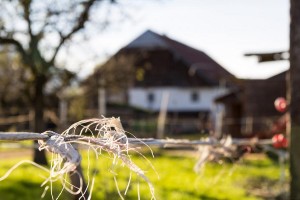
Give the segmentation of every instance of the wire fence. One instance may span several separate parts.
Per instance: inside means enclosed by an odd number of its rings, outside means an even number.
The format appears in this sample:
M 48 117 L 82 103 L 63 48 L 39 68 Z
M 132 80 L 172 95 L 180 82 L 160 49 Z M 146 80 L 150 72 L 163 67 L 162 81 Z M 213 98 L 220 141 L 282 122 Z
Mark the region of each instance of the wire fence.
M 127 143 L 133 145 L 148 145 L 167 146 L 171 145 L 176 146 L 194 146 L 203 145 L 220 146 L 221 144 L 219 140 L 212 140 L 208 141 L 204 139 L 200 140 L 175 139 L 166 139 L 144 138 L 127 138 Z M 22 132 L 0 132 L 0 141 L 13 141 L 34 140 L 48 140 L 52 135 L 48 133 L 56 133 L 51 131 L 47 131 L 44 133 Z M 88 141 L 93 144 L 106 143 L 109 141 L 109 138 L 98 138 L 86 136 L 78 135 L 68 135 L 66 136 L 60 136 L 66 141 L 74 140 L 83 141 Z M 232 144 L 237 145 L 269 145 L 273 143 L 271 139 L 232 139 Z
M 141 155 L 143 159 L 147 159 L 139 152 L 140 147 L 146 147 L 152 152 L 150 146 L 169 147 L 193 147 L 199 151 L 199 158 L 195 166 L 195 171 L 199 171 L 206 161 L 217 159 L 223 156 L 232 157 L 236 156 L 237 146 L 250 146 L 259 145 L 263 146 L 272 144 L 274 142 L 270 139 L 261 140 L 257 139 L 234 139 L 227 137 L 220 140 L 213 138 L 209 138 L 198 140 L 174 139 L 137 138 L 124 130 L 119 119 L 115 118 L 104 118 L 100 119 L 93 119 L 83 120 L 72 125 L 60 134 L 50 131 L 46 131 L 42 133 L 24 132 L 0 132 L 0 141 L 10 142 L 13 141 L 38 140 L 38 146 L 39 150 L 46 150 L 52 153 L 56 156 L 52 161 L 50 169 L 33 164 L 49 172 L 49 177 L 46 182 L 53 182 L 59 179 L 61 180 L 65 189 L 73 195 L 79 195 L 83 199 L 91 199 L 91 194 L 87 195 L 88 191 L 87 187 L 93 188 L 93 183 L 89 186 L 85 185 L 82 175 L 78 170 L 80 167 L 81 157 L 77 149 L 78 145 L 83 145 L 93 150 L 97 156 L 104 150 L 113 156 L 113 164 L 117 165 L 117 160 L 121 160 L 122 164 L 127 166 L 133 172 L 147 182 L 153 199 L 155 199 L 154 191 L 154 187 L 142 169 L 131 160 L 130 152 L 137 152 Z M 79 183 L 73 183 L 71 188 L 65 186 L 68 184 L 65 175 L 71 173 L 76 173 L 80 175 Z M 5 179 L 11 173 L 10 169 L 0 180 L 0 181 Z M 120 197 L 123 198 L 119 190 L 118 190 Z M 58 199 L 58 197 L 51 197 L 54 199 Z M 19 162 L 16 166 L 20 166 Z

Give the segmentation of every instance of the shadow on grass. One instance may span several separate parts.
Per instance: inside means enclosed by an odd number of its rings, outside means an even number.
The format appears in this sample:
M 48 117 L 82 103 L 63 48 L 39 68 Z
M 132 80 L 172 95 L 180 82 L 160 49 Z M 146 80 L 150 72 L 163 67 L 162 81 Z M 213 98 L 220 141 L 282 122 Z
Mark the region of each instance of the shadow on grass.
M 263 176 L 259 176 L 250 178 L 246 181 L 245 188 L 247 189 L 248 193 L 250 193 L 258 197 L 268 200 L 272 199 L 281 200 L 289 199 L 288 196 L 288 183 L 287 181 L 281 182 L 279 180 L 275 179 L 271 179 L 267 177 Z
M 19 200 L 17 199 L 28 200 L 39 199 L 48 200 L 52 200 L 51 193 L 50 195 L 50 190 L 48 190 L 44 198 L 41 197 L 44 191 L 44 187 L 41 187 L 41 183 L 33 182 L 31 180 L 25 181 L 27 180 L 6 180 L 5 182 L 1 182 L 0 189 L 0 199 L 11 200 Z M 58 195 L 61 191 L 59 189 L 54 187 L 53 190 L 54 197 Z M 63 194 L 62 198 L 65 198 L 70 199 L 71 197 L 65 194 Z

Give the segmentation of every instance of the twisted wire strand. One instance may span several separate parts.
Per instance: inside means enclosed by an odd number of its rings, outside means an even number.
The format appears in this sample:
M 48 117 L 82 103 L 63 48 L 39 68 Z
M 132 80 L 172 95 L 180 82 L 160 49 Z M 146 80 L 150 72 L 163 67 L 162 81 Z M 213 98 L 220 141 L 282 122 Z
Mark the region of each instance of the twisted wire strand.
M 160 146 L 168 145 L 189 146 L 210 145 L 214 145 L 218 146 L 220 143 L 217 141 L 194 140 L 176 139 L 165 139 L 143 138 L 128 138 L 128 143 L 134 145 L 140 145 L 144 144 L 151 145 L 162 145 Z M 50 138 L 55 132 L 47 131 L 43 133 L 23 132 L 0 132 L 0 141 L 13 141 L 34 140 L 46 140 Z M 91 137 L 80 135 L 61 135 L 65 141 L 71 141 L 75 140 L 82 141 L 88 141 L 96 145 L 99 144 L 103 144 L 109 139 L 105 138 L 99 138 Z M 267 145 L 273 143 L 271 139 L 252 140 L 250 139 L 233 139 L 232 144 L 241 145 L 252 145 L 256 144 L 261 145 Z

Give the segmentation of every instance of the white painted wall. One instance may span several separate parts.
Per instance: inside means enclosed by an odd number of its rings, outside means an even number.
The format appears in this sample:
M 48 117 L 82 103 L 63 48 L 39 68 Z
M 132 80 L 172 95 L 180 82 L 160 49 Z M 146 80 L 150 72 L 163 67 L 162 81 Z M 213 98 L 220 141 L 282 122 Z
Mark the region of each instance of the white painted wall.
M 213 112 L 214 103 L 214 99 L 219 96 L 225 94 L 228 89 L 219 87 L 211 88 L 188 88 L 166 87 L 156 87 L 158 88 L 152 87 L 154 88 L 133 88 L 129 89 L 129 105 L 153 111 L 159 111 L 162 97 L 164 92 L 168 92 L 169 94 L 168 111 L 208 111 Z M 198 101 L 193 102 L 191 97 L 193 92 L 197 93 L 199 98 Z M 154 96 L 153 102 L 149 102 L 148 96 L 151 92 Z

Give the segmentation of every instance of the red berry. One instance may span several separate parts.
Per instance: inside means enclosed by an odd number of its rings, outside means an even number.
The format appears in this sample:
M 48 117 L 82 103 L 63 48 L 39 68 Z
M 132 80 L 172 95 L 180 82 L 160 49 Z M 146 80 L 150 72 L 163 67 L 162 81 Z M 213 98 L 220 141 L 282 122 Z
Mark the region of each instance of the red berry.
M 288 144 L 287 140 L 283 134 L 276 134 L 272 137 L 273 147 L 276 148 L 285 148 L 289 145 Z
M 279 97 L 275 100 L 274 105 L 277 111 L 281 112 L 285 112 L 287 108 L 287 103 L 285 99 L 286 98 L 280 97 Z

